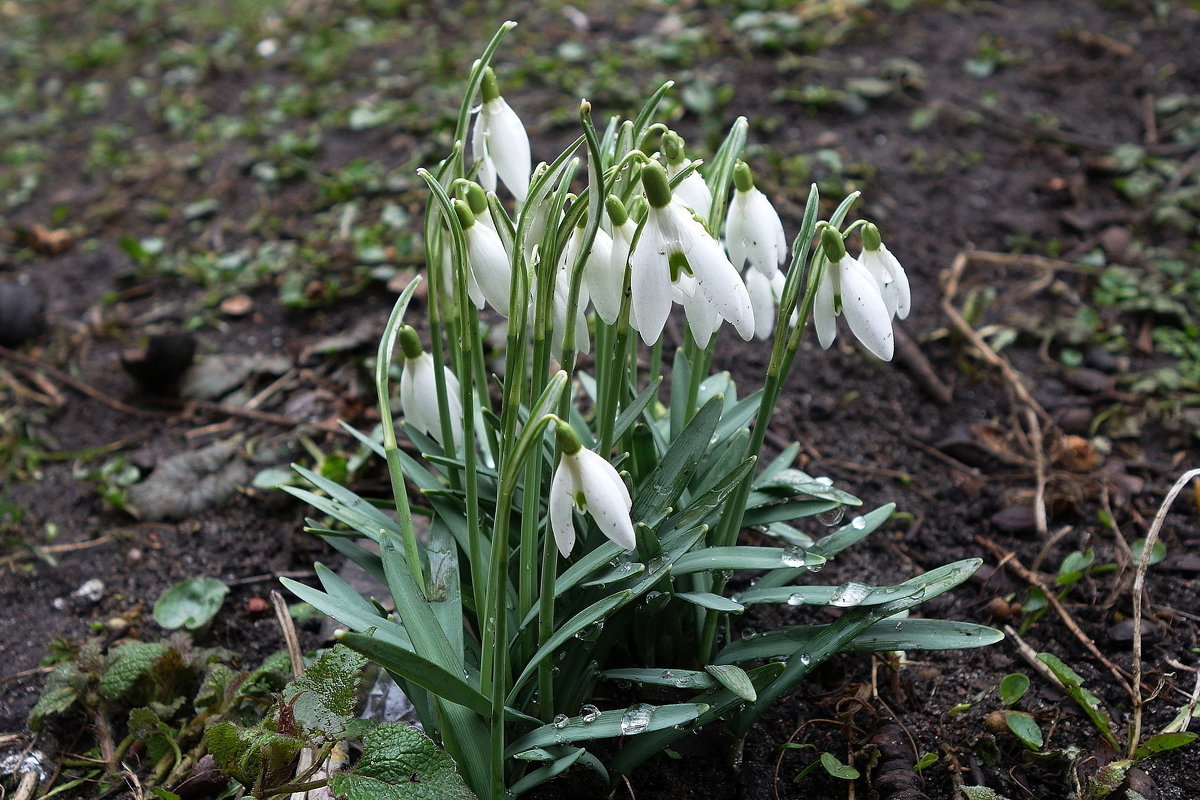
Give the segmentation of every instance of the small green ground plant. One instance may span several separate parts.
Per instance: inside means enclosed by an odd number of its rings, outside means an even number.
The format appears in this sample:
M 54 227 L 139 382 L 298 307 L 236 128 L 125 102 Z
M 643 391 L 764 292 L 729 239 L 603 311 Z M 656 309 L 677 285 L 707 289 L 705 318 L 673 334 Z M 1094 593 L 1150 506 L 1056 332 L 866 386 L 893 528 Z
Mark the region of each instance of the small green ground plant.
M 578 109 L 583 134 L 554 160 L 532 169 L 525 127 L 504 101 L 488 64 L 511 24 L 506 24 L 473 67 L 457 117 L 453 151 L 433 170 L 419 172 L 431 195 L 424 231 L 428 273 L 426 311 L 415 327 L 405 322 L 418 279 L 399 297 L 380 344 L 375 374 L 382 425 L 375 433 L 354 433 L 387 463 L 393 495 L 377 501 L 303 468 L 313 490 L 283 487 L 322 513 L 308 528 L 387 585 L 395 608 L 362 597 L 333 572 L 318 564 L 319 589 L 288 581 L 293 593 L 347 626 L 339 641 L 385 668 L 408 694 L 427 732 L 442 743 L 470 790 L 480 797 L 517 796 L 578 764 L 607 780 L 628 772 L 698 727 L 719 721 L 738 740 L 769 706 L 835 653 L 975 647 L 999 640 L 1000 633 L 977 625 L 906 617 L 906 611 L 968 579 L 980 561 L 959 561 L 891 586 L 813 584 L 814 576 L 831 559 L 888 522 L 891 504 L 859 514 L 860 499 L 794 467 L 798 445 L 760 465 L 765 432 L 811 316 L 823 347 L 833 343 L 840 314 L 869 352 L 887 361 L 893 353 L 891 318 L 908 315 L 908 280 L 871 223 L 845 221 L 857 195 L 846 198 L 823 220 L 816 186 L 809 193 L 801 229 L 789 246 L 774 210 L 740 160 L 749 123 L 739 118 L 703 172 L 674 131 L 653 119 L 670 83 L 653 93 L 636 117 L 594 128 L 589 102 Z M 742 395 L 727 373 L 710 374 L 719 329 L 727 320 L 743 339 L 769 339 L 771 352 L 763 387 Z M 836 608 L 836 620 L 737 637 L 735 619 L 754 604 Z M 674 302 L 687 312 L 683 345 L 670 357 L 662 336 Z M 485 359 L 485 322 L 505 333 L 502 368 Z M 613 681 L 629 702 L 603 710 L 592 703 L 599 683 Z M 588 747 L 600 739 L 622 739 L 620 751 L 605 764 Z M 398 397 L 405 424 L 397 431 L 391 390 L 394 366 L 401 366 Z M 864 242 L 860 259 L 846 253 L 846 237 L 857 232 Z M 753 573 L 758 581 L 731 596 L 730 581 Z M 575 369 L 595 340 L 594 373 Z M 744 529 L 757 531 L 762 545 L 737 544 Z M 816 537 L 804 529 L 817 520 L 831 531 Z M 472 106 L 482 97 L 466 154 Z M 420 455 L 399 446 L 402 431 Z

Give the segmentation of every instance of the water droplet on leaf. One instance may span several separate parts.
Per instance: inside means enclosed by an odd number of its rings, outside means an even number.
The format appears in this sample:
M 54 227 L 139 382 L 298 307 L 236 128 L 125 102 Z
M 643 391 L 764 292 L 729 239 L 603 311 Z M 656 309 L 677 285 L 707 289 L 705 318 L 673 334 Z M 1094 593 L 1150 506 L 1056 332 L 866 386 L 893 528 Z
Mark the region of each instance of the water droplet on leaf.
M 873 589 L 868 585 L 860 582 L 850 581 L 839 586 L 830 598 L 830 604 L 839 607 L 853 607 L 859 605 L 870 593 Z
M 790 545 L 782 551 L 781 558 L 784 565 L 790 567 L 800 567 L 805 565 L 805 550 L 797 545 Z
M 862 515 L 853 517 L 849 526 L 856 530 L 864 530 L 867 526 L 867 521 Z
M 561 729 L 566 727 L 569 722 L 569 718 L 564 714 L 559 714 L 554 717 L 553 722 L 554 727 Z
M 792 593 L 787 600 L 787 604 L 791 606 L 798 606 L 804 604 L 805 600 L 804 596 L 799 593 Z
M 595 705 L 588 704 L 581 706 L 580 713 L 582 721 L 585 724 L 594 722 L 601 715 L 599 710 Z
M 844 517 L 845 511 L 844 506 L 839 505 L 816 515 L 817 521 L 828 527 L 834 526 L 840 523 Z
M 620 728 L 622 735 L 633 735 L 644 732 L 648 729 L 654 710 L 651 706 L 639 703 L 629 707 L 622 715 L 620 722 Z

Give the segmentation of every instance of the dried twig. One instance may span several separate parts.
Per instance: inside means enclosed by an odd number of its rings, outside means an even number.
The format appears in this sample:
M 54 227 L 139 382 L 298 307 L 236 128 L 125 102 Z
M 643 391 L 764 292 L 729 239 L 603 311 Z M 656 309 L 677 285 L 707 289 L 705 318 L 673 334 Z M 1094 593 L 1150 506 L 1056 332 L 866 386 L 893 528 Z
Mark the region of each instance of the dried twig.
M 273 590 L 270 595 L 277 622 L 283 635 L 292 671 L 294 677 L 300 675 L 304 669 L 303 656 L 300 648 L 298 634 L 285 602 L 280 593 Z
M 1003 628 L 1005 633 L 1013 642 L 1018 654 L 1028 665 L 1051 684 L 1061 689 L 1064 685 L 1048 666 L 1038 658 L 1036 652 L 1017 632 L 1011 625 L 1007 625 Z
M 1128 741 L 1128 757 L 1132 758 L 1140 739 L 1144 701 L 1141 692 L 1140 684 L 1142 673 L 1142 621 L 1143 609 L 1142 596 L 1151 553 L 1169 509 L 1178 495 L 1189 482 L 1200 476 L 1200 467 L 1184 473 L 1167 493 L 1153 520 L 1140 553 L 1136 560 L 1136 568 L 1133 586 L 1133 643 L 1132 647 L 1133 665 L 1132 719 Z
M 12 360 L 32 369 L 41 371 L 58 382 L 66 385 L 117 411 L 131 416 L 146 417 L 158 417 L 163 416 L 158 412 L 135 408 L 120 401 L 55 367 L 0 345 L 0 357 Z
M 974 540 L 993 553 L 998 560 L 1002 560 L 1006 567 L 1021 579 L 1042 591 L 1049 604 L 1055 611 L 1069 630 L 1092 656 L 1107 668 L 1125 690 L 1132 695 L 1133 691 L 1124 673 L 1098 650 L 1094 642 L 1078 625 L 1060 602 L 1056 594 L 1048 588 L 1037 574 L 1032 572 L 1022 564 L 1015 554 L 1006 552 L 1000 547 L 984 537 L 976 536 Z
M 1024 414 L 1030 433 L 1031 443 L 1035 464 L 1035 479 L 1034 516 L 1036 530 L 1040 538 L 1044 539 L 1048 534 L 1048 525 L 1045 499 L 1046 483 L 1046 462 L 1043 435 L 1037 417 L 1032 408 L 1027 407 Z

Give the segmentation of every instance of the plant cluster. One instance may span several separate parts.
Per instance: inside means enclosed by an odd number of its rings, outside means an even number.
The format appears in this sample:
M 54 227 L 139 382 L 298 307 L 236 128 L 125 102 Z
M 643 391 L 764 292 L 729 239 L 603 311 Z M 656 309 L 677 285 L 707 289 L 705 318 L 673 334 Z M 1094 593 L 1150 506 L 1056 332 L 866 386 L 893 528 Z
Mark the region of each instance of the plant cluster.
M 739 119 L 703 173 L 676 133 L 652 119 L 669 83 L 653 94 L 636 117 L 595 130 L 587 101 L 579 107 L 583 135 L 552 161 L 533 168 L 526 129 L 501 95 L 488 63 L 509 25 L 505 25 L 473 68 L 458 116 L 454 149 L 434 171 L 420 171 L 432 198 L 425 225 L 429 304 L 420 332 L 403 321 L 417 281 L 400 296 L 380 343 L 376 377 L 382 423 L 375 435 L 355 433 L 387 463 L 393 496 L 372 501 L 314 472 L 298 470 L 317 490 L 284 487 L 325 515 L 308 527 L 388 586 L 394 608 L 362 597 L 334 573 L 318 565 L 321 590 L 288 580 L 291 591 L 348 627 L 340 642 L 383 666 L 409 695 L 426 730 L 440 740 L 473 791 L 484 797 L 520 794 L 578 763 L 609 779 L 630 770 L 698 727 L 722 719 L 739 739 L 771 704 L 834 653 L 979 646 L 999 639 L 997 631 L 970 624 L 907 618 L 908 609 L 963 582 L 980 562 L 960 561 L 892 586 L 811 584 L 826 562 L 882 525 L 893 514 L 891 504 L 838 523 L 861 500 L 792 466 L 799 449 L 793 445 L 755 473 L 769 420 L 812 316 L 822 345 L 832 344 L 840 314 L 867 349 L 885 361 L 892 356 L 892 318 L 908 314 L 908 280 L 871 223 L 845 224 L 854 194 L 822 222 L 816 186 L 809 195 L 801 228 L 789 247 L 779 219 L 741 161 L 748 123 Z M 727 373 L 708 374 L 723 321 L 742 337 L 772 340 L 764 387 L 741 397 Z M 732 618 L 761 603 L 836 608 L 834 620 L 736 638 Z M 664 382 L 664 331 L 675 303 L 683 306 L 688 326 Z M 485 356 L 485 319 L 506 331 L 502 370 L 492 378 Z M 400 446 L 390 392 L 397 343 L 403 354 L 399 393 L 405 435 L 420 455 Z M 633 703 L 603 710 L 589 702 L 600 681 L 617 681 Z M 621 737 L 625 745 L 606 766 L 587 748 L 590 741 Z M 725 591 L 737 571 L 758 573 L 757 582 L 737 595 Z M 863 236 L 862 258 L 848 254 L 845 239 L 854 230 Z M 595 338 L 595 372 L 574 371 Z M 802 530 L 811 517 L 834 529 L 821 538 Z M 465 144 L 476 94 L 482 93 L 466 157 Z M 738 545 L 743 529 L 753 529 L 760 545 Z

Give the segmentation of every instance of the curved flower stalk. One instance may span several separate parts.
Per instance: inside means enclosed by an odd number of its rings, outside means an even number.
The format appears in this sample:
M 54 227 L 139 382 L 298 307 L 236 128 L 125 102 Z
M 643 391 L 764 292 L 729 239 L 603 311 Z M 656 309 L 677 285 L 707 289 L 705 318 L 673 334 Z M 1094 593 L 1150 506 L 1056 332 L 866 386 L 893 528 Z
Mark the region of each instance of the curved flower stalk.
M 712 208 L 712 194 L 703 177 L 697 170 L 693 170 L 677 185 L 674 191 L 676 199 L 693 210 L 700 219 L 707 219 Z M 692 165 L 692 161 L 685 156 L 684 143 L 683 139 L 673 132 L 669 131 L 662 137 L 662 148 L 666 163 L 667 177 L 671 180 Z
M 505 317 L 509 316 L 511 273 L 512 268 L 508 253 L 495 230 L 483 224 L 478 224 L 468 205 L 460 200 L 453 200 L 453 206 L 461 222 L 467 246 L 467 256 L 470 273 L 468 284 L 472 301 L 481 309 L 485 301 Z M 478 290 L 478 296 L 471 290 L 471 279 Z
M 500 95 L 493 69 L 485 68 L 482 84 L 483 102 L 479 109 L 472 134 L 472 154 L 479 166 L 477 177 L 481 185 L 490 192 L 497 189 L 497 176 L 505 184 L 519 203 L 523 203 L 528 193 L 531 167 L 530 145 L 527 132 L 517 115 Z
M 729 206 L 724 233 L 725 244 L 735 268 L 741 269 L 747 262 L 765 276 L 772 279 L 788 255 L 788 246 L 781 220 L 766 195 L 755 187 L 751 170 L 744 162 L 739 161 L 733 171 L 735 190 L 734 196 Z
M 859 260 L 880 286 L 881 294 L 891 317 L 905 319 L 909 314 L 911 299 L 910 287 L 905 271 L 893 254 L 883 244 L 877 227 L 870 222 L 863 227 L 862 236 L 864 247 Z
M 777 307 L 781 299 L 786 279 L 785 273 L 777 269 L 769 278 L 754 266 L 747 269 L 744 275 L 753 310 L 755 322 L 755 337 L 761 340 L 766 340 L 773 334 Z M 793 310 L 792 320 L 794 324 L 798 317 L 798 311 Z
M 555 359 L 561 358 L 567 323 L 567 308 L 570 286 L 570 268 L 560 267 L 556 274 L 553 296 L 551 353 Z M 574 340 L 577 355 L 590 353 L 590 341 L 586 315 L 586 309 L 589 299 L 586 285 L 581 285 L 576 308 Z
M 548 502 L 551 526 L 557 547 L 564 558 L 570 555 L 576 540 L 573 509 L 591 515 L 604 536 L 627 550 L 636 549 L 636 539 L 630 513 L 632 502 L 628 489 L 614 468 L 600 455 L 583 447 L 577 434 L 566 422 L 559 422 L 556 429 L 556 437 L 562 454 L 552 480 Z
M 650 345 L 659 339 L 670 311 L 672 299 L 671 288 L 684 274 L 695 279 L 693 293 L 701 293 L 719 317 L 732 323 L 744 340 L 749 340 L 754 332 L 754 317 L 746 287 L 719 245 L 685 205 L 673 201 L 665 171 L 660 165 L 650 161 L 644 168 L 642 178 L 649 206 L 641 234 L 630 256 L 632 304 L 631 324 L 635 323 L 643 341 Z M 690 285 L 680 284 L 679 288 L 687 297 Z
M 400 331 L 399 338 L 405 361 L 400 381 L 399 399 L 402 412 L 409 423 L 443 445 L 441 418 L 438 410 L 435 365 L 431 354 L 422 349 L 416 330 L 406 324 Z M 460 386 L 456 377 L 448 367 L 443 367 L 446 387 L 447 415 L 450 421 L 455 449 L 461 445 L 463 416 L 460 398 Z
M 823 274 L 817 289 L 813 314 L 818 339 L 822 347 L 828 349 L 836 338 L 836 315 L 844 314 L 853 334 L 872 354 L 885 361 L 890 361 L 894 351 L 894 341 L 890 314 L 885 303 L 878 283 L 862 264 L 846 252 L 841 233 L 831 227 L 825 227 L 821 234 L 821 243 L 829 264 Z

